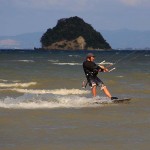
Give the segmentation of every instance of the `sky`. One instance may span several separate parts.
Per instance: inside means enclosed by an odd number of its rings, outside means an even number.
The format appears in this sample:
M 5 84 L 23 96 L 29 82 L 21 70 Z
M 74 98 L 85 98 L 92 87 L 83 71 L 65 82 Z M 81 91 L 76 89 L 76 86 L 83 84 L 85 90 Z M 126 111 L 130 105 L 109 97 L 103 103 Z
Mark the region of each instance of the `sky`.
M 0 0 L 0 36 L 6 36 L 10 35 L 14 36 L 20 34 L 38 32 L 45 32 L 48 28 L 52 28 L 56 25 L 58 20 L 62 18 L 68 18 L 73 16 L 77 16 L 81 18 L 86 22 L 92 25 L 97 31 L 104 30 L 118 30 L 122 29 L 141 30 L 150 30 L 150 18 L 149 20 L 150 12 L 150 0 Z

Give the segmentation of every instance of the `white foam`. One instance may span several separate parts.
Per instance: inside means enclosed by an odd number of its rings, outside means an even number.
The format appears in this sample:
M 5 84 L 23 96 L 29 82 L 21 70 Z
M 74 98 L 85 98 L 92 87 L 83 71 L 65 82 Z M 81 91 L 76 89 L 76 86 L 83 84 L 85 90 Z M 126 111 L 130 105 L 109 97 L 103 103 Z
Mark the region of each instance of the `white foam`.
M 52 64 L 59 65 L 72 65 L 70 66 L 79 65 L 83 65 L 80 63 L 54 63 Z
M 9 80 L 0 79 L 0 81 L 7 82 Z
M 33 89 L 21 89 L 15 88 L 10 90 L 15 91 L 22 93 L 38 94 L 50 94 L 65 95 L 77 95 L 88 94 L 91 92 L 87 90 L 72 89 L 62 89 L 48 90 L 42 89 L 44 90 L 39 90 L 35 89 L 37 90 Z
M 123 78 L 125 76 L 120 76 L 122 75 L 116 77 L 120 78 Z
M 67 55 L 70 57 L 82 57 L 79 55 Z
M 14 83 L 19 82 L 21 81 L 19 80 L 15 80 L 9 81 L 4 79 L 0 79 L 0 81 L 5 82 L 16 82 Z
M 54 63 L 59 62 L 59 60 L 47 60 L 50 62 Z
M 74 108 L 91 107 L 96 107 L 101 105 L 94 105 L 90 103 L 93 99 L 91 98 L 77 96 L 73 95 L 67 96 L 47 95 L 42 96 L 34 95 L 26 95 L 26 94 L 17 98 L 10 98 L 8 97 L 6 98 L 2 101 L 0 101 L 0 106 L 1 108 L 18 109 L 35 109 L 52 108 Z
M 32 62 L 33 63 L 35 61 L 31 60 L 16 60 L 20 62 L 25 62 L 29 63 Z
M 13 80 L 12 82 L 16 83 L 20 82 L 20 80 Z
M 102 104 L 101 103 L 97 104 L 93 104 L 94 100 L 98 100 L 97 99 L 102 101 L 102 103 L 105 101 L 105 102 L 109 99 L 105 97 L 99 97 L 99 96 L 94 99 L 89 95 L 90 91 L 88 91 L 77 89 L 64 89 L 46 90 L 38 90 L 20 89 L 11 89 L 14 90 L 24 93 L 23 95 L 15 98 L 11 97 L 7 97 L 2 99 L 0 99 L 0 106 L 1 108 L 16 109 L 36 109 L 55 108 L 73 108 L 92 107 L 99 107 L 104 105 Z M 86 96 L 90 96 L 90 98 L 88 97 Z
M 0 83 L 0 87 L 6 87 L 10 88 L 11 87 L 28 87 L 32 85 L 36 85 L 36 82 L 31 82 L 27 83 Z

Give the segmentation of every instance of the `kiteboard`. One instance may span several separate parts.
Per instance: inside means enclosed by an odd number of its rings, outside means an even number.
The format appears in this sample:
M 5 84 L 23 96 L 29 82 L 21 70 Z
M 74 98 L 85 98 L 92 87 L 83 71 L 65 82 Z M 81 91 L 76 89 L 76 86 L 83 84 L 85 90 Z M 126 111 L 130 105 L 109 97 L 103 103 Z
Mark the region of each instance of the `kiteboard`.
M 111 101 L 114 103 L 123 103 L 128 102 L 132 99 L 130 98 L 118 98 L 120 99 L 115 99 Z
M 128 102 L 132 99 L 130 98 L 117 98 L 119 99 L 109 100 L 105 100 L 97 99 L 92 102 L 94 104 L 107 104 L 120 103 L 130 103 Z

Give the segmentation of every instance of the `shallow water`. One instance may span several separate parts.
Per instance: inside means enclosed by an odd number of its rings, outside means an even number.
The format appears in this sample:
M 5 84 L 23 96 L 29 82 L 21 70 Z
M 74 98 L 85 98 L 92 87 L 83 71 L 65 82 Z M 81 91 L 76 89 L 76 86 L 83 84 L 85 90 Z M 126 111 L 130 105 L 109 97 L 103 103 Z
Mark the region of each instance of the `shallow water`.
M 114 96 L 125 97 L 131 97 L 132 99 L 130 103 L 126 104 L 105 104 L 93 105 L 90 103 L 93 99 L 90 93 L 90 88 L 82 89 L 81 86 L 81 82 L 85 79 L 82 67 L 82 63 L 87 52 L 85 51 L 55 51 L 44 52 L 24 51 L 1 51 L 0 54 L 0 135 L 0 149 L 4 150 L 13 149 L 15 150 L 34 149 L 44 150 L 49 149 L 59 149 L 63 150 L 70 149 L 78 149 L 97 150 L 101 149 L 106 150 L 129 150 L 133 149 L 140 150 L 145 150 L 149 149 L 150 144 L 150 107 L 150 92 L 149 88 L 150 82 L 150 51 L 97 51 L 93 53 L 96 55 L 96 62 L 99 63 L 105 60 L 106 64 L 114 63 L 115 70 L 109 73 L 100 73 L 99 77 L 102 79 Z M 107 99 L 99 89 L 98 97 L 103 100 Z

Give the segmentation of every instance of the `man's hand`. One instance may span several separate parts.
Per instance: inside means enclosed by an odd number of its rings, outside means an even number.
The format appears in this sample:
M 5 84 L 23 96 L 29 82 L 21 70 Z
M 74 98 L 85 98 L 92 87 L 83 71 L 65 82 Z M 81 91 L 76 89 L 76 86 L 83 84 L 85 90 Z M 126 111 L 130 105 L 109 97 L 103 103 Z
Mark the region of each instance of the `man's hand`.
M 110 71 L 106 68 L 104 68 L 104 72 L 108 72 Z
M 108 69 L 101 65 L 98 65 L 102 68 L 100 69 L 103 69 L 103 72 L 109 72 L 109 70 Z

